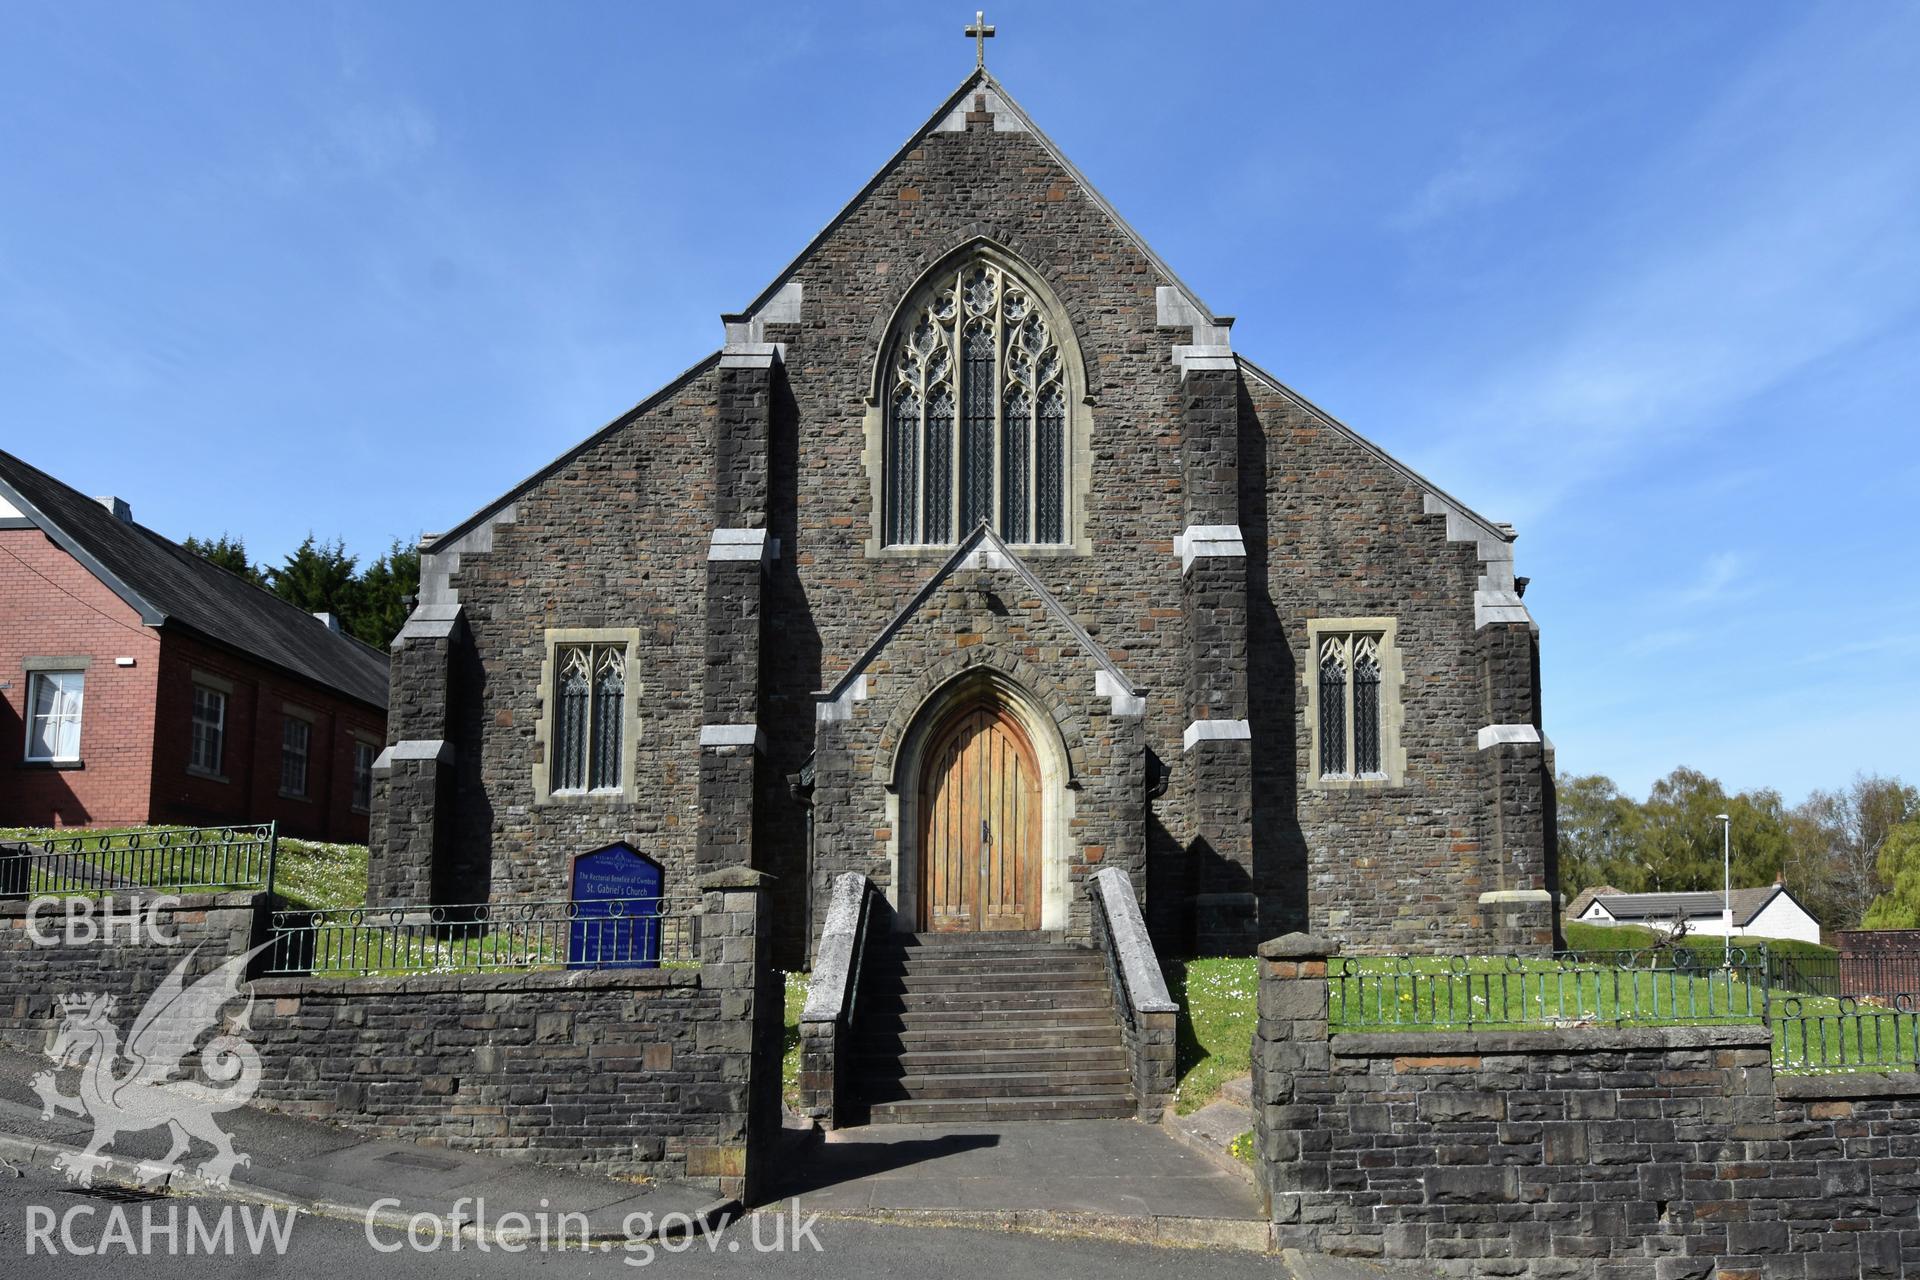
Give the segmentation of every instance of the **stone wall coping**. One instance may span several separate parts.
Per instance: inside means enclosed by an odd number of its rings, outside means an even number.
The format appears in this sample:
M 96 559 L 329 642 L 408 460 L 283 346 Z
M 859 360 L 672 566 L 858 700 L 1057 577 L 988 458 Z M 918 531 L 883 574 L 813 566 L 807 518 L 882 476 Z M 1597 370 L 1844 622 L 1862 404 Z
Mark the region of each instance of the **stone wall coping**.
M 849 994 L 848 985 L 855 968 L 864 920 L 862 909 L 871 886 L 867 878 L 855 871 L 837 875 L 832 883 L 828 908 L 823 926 L 801 1018 L 803 1022 L 837 1022 L 844 1012 Z
M 1775 1090 L 1778 1097 L 1802 1099 L 1835 1099 L 1920 1096 L 1920 1072 L 1849 1072 L 1820 1075 L 1775 1075 Z
M 700 875 L 696 886 L 703 891 L 744 890 L 756 890 L 765 888 L 778 878 L 769 873 L 744 866 L 735 866 L 722 868 Z
M 1301 932 L 1294 932 L 1263 942 L 1258 946 L 1258 955 L 1264 959 L 1312 959 L 1333 957 L 1340 954 L 1340 943 L 1336 940 Z
M 634 990 L 688 988 L 701 986 L 700 969 L 553 970 L 455 974 L 420 974 L 339 978 L 272 977 L 255 980 L 249 988 L 255 997 L 360 996 L 407 994 L 522 992 L 529 993 L 588 990 Z
M 165 889 L 119 891 L 98 895 L 62 895 L 61 902 L 69 898 L 92 902 L 96 908 L 145 906 L 157 897 L 172 896 L 177 898 L 177 905 L 167 906 L 166 911 L 192 911 L 214 909 L 250 910 L 261 893 L 256 890 L 229 892 L 195 892 L 171 894 Z M 8 898 L 0 901 L 0 919 L 25 918 L 32 903 L 45 900 L 36 898 Z M 51 913 L 44 906 L 40 913 L 43 918 Z M 58 907 L 52 909 L 51 914 L 64 914 Z
M 1492 1030 L 1337 1033 L 1330 1038 L 1332 1050 L 1338 1056 L 1436 1056 L 1466 1054 L 1557 1054 L 1620 1050 L 1659 1050 L 1701 1048 L 1770 1048 L 1772 1033 L 1766 1025 L 1593 1028 L 1589 1027 L 1515 1031 Z
M 1095 873 L 1093 880 L 1101 895 L 1108 927 L 1109 940 L 1125 983 L 1125 993 L 1134 1013 L 1177 1013 L 1178 1005 L 1171 999 L 1130 881 L 1118 867 L 1106 867 Z

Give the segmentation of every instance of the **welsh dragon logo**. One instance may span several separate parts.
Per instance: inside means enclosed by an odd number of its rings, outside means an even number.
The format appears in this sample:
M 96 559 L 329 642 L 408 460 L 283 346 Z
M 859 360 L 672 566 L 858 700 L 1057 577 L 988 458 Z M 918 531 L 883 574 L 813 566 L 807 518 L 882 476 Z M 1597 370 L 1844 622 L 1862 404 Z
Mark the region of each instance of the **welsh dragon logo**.
M 167 1126 L 172 1132 L 173 1147 L 154 1167 L 161 1174 L 177 1173 L 195 1138 L 215 1150 L 194 1172 L 216 1187 L 227 1186 L 235 1167 L 251 1163 L 249 1157 L 237 1154 L 215 1116 L 246 1104 L 261 1083 L 259 1054 L 241 1034 L 248 1030 L 252 999 L 199 1053 L 200 1072 L 210 1084 L 179 1076 L 197 1042 L 214 1029 L 224 1006 L 241 997 L 240 984 L 254 952 L 248 951 L 188 986 L 185 976 L 194 956 L 191 951 L 171 972 L 138 1013 L 124 1047 L 114 1020 L 118 1002 L 115 996 L 86 993 L 60 997 L 62 1020 L 48 1053 L 57 1069 L 36 1074 L 30 1083 L 43 1102 L 43 1119 L 63 1111 L 91 1119 L 95 1130 L 85 1151 L 58 1156 L 54 1167 L 80 1186 L 90 1186 L 95 1173 L 112 1162 L 103 1152 L 120 1134 Z M 79 1068 L 78 1096 L 60 1094 L 55 1072 Z

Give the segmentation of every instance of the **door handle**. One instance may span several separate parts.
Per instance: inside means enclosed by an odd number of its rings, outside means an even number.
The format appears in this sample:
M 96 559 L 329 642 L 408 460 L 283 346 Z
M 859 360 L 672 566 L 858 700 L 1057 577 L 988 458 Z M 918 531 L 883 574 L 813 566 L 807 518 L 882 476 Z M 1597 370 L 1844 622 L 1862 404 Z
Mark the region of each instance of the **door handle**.
M 983 846 L 990 846 L 992 842 L 990 830 L 990 825 L 989 820 L 983 818 L 981 821 L 981 839 Z

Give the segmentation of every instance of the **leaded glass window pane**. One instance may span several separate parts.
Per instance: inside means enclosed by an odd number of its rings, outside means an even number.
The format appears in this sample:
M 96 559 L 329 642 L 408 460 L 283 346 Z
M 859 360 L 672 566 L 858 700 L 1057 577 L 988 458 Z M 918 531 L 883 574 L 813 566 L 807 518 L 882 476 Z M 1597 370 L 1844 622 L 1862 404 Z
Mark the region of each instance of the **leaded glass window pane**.
M 962 385 L 963 420 L 960 510 L 962 535 L 992 517 L 995 374 L 994 337 L 990 330 L 976 328 L 966 336 Z
M 623 786 L 622 753 L 625 716 L 625 679 L 626 651 L 624 645 L 577 645 L 560 647 L 555 653 L 559 672 L 554 705 L 551 780 L 551 789 L 556 792 L 618 790 Z
M 597 658 L 599 669 L 594 685 L 592 709 L 592 735 L 589 782 L 592 789 L 617 789 L 620 783 L 621 738 L 624 697 L 624 667 L 619 650 L 609 647 L 598 651 Z
M 1003 538 L 1016 543 L 1065 541 L 1068 450 L 1065 364 L 1045 321 L 1022 282 L 996 263 L 979 258 L 939 282 L 891 339 L 879 520 L 882 536 L 889 545 L 945 544 L 987 520 Z
M 561 668 L 558 709 L 554 719 L 555 734 L 553 770 L 553 789 L 559 791 L 586 790 L 591 651 L 587 646 L 560 650 Z
M 1007 397 L 1002 429 L 1003 499 L 999 532 L 1003 539 L 1012 542 L 1028 542 L 1030 489 L 1028 464 L 1030 435 L 1033 425 L 1032 402 L 1024 388 L 1016 387 Z
M 951 389 L 943 385 L 935 390 L 929 403 L 926 426 L 926 465 L 923 498 L 925 515 L 923 541 L 930 543 L 944 543 L 952 538 L 950 514 L 952 486 L 951 468 L 954 404 Z
M 1376 643 L 1370 636 L 1356 642 L 1353 669 L 1353 719 L 1354 773 L 1363 775 L 1381 773 L 1380 693 L 1381 675 Z
M 1330 640 L 1323 644 L 1319 668 L 1320 772 L 1324 775 L 1344 775 L 1347 771 L 1346 746 L 1346 687 L 1345 646 L 1343 640 Z
M 1037 435 L 1036 541 L 1046 543 L 1065 542 L 1065 398 L 1057 383 L 1043 394 L 1040 402 Z
M 887 466 L 887 513 L 886 536 L 889 543 L 906 544 L 916 542 L 917 489 L 919 478 L 917 462 L 921 408 L 919 393 L 911 387 L 901 387 L 895 397 Z

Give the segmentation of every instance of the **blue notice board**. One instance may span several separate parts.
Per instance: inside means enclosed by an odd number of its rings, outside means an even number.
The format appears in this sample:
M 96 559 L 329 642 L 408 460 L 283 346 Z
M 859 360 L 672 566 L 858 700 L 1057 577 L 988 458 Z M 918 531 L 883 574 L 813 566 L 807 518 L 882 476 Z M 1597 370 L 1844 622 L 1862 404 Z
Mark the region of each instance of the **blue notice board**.
M 575 969 L 618 968 L 658 968 L 660 960 L 662 900 L 664 896 L 664 873 L 661 865 L 622 842 L 572 858 L 569 895 L 574 909 L 569 932 L 568 967 Z

